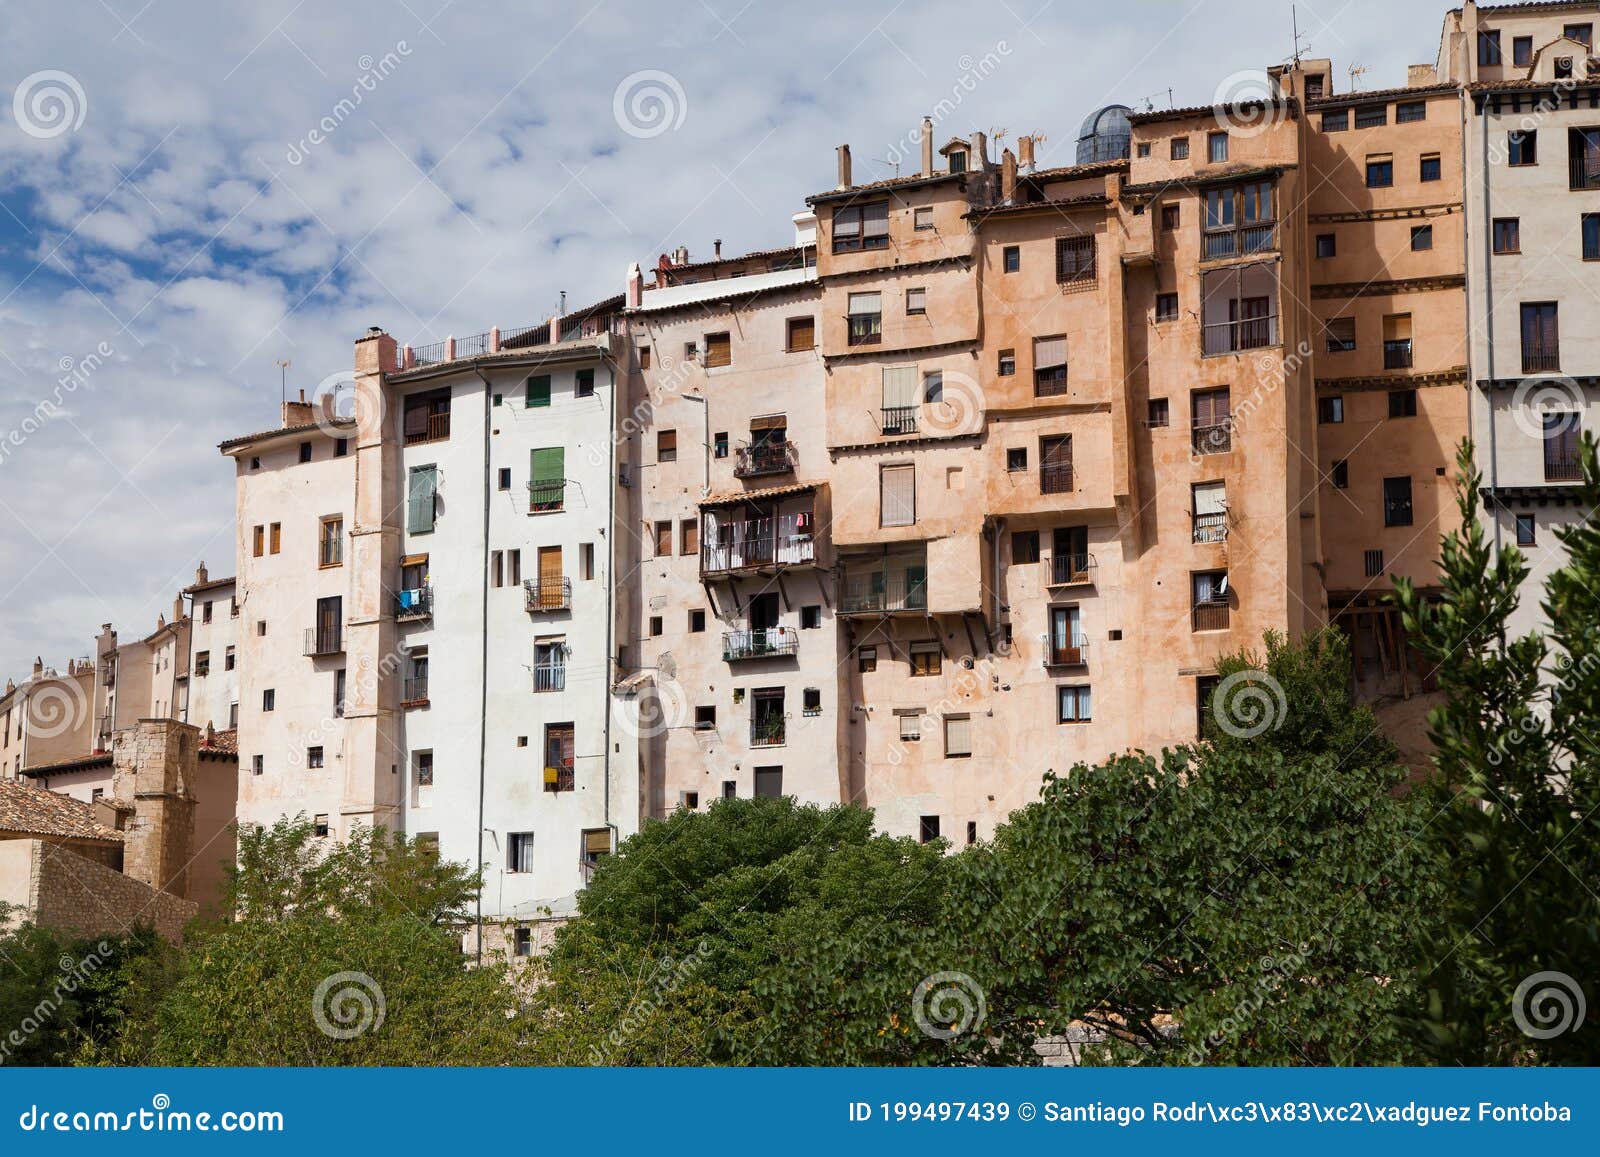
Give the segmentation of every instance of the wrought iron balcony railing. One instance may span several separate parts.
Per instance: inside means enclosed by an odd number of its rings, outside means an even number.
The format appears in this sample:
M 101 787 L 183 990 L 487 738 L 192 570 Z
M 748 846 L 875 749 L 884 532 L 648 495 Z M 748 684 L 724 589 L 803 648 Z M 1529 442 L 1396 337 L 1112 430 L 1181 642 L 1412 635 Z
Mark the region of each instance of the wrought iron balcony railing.
M 343 652 L 342 630 L 313 627 L 305 629 L 304 638 L 304 655 L 316 657 L 339 654 Z
M 1044 667 L 1075 667 L 1088 665 L 1089 643 L 1082 637 L 1074 638 L 1065 644 L 1056 642 L 1048 634 L 1042 638 L 1044 652 L 1043 663 Z
M 525 580 L 523 584 L 525 592 L 525 610 L 532 614 L 566 611 L 571 609 L 571 580 L 567 577 Z
M 798 651 L 798 633 L 794 629 L 782 627 L 770 627 L 724 632 L 723 637 L 723 659 L 729 661 L 796 656 Z
M 1049 585 L 1059 586 L 1092 584 L 1095 580 L 1097 564 L 1093 555 L 1087 553 L 1071 552 L 1051 555 L 1048 559 L 1049 571 Z
M 1229 603 L 1225 600 L 1208 600 L 1193 604 L 1192 613 L 1192 630 L 1199 631 L 1225 629 L 1229 626 L 1230 612 Z
M 1192 541 L 1196 544 L 1224 542 L 1227 537 L 1227 522 L 1225 513 L 1194 514 Z
M 720 524 L 717 529 L 719 534 L 726 536 L 726 541 L 704 542 L 701 549 L 701 573 L 714 573 L 753 568 L 810 564 L 815 560 L 815 541 L 811 529 L 814 521 L 811 512 L 799 513 Z
M 405 588 L 396 592 L 396 618 L 403 621 L 425 619 L 432 616 L 433 590 L 430 584 L 415 588 Z
M 426 675 L 404 678 L 402 692 L 402 705 L 416 705 L 428 702 L 429 697 L 428 688 L 428 679 Z
M 734 471 L 736 477 L 749 477 L 790 472 L 795 469 L 797 458 L 796 448 L 791 441 L 779 441 L 759 442 L 737 448 Z
M 918 426 L 918 412 L 916 406 L 896 406 L 882 409 L 881 431 L 886 435 L 900 435 L 916 433 Z
M 1232 422 L 1198 424 L 1192 427 L 1192 448 L 1196 454 L 1212 454 L 1229 452 L 1232 448 Z

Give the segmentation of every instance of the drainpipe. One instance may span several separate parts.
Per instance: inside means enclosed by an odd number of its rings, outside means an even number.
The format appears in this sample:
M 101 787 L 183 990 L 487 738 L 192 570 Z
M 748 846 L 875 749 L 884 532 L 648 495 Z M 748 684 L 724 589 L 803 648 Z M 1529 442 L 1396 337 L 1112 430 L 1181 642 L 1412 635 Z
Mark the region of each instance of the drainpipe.
M 1489 118 L 1487 111 L 1481 117 L 1481 162 L 1485 226 L 1482 244 L 1484 248 L 1484 288 L 1487 380 L 1491 383 L 1484 391 L 1488 412 L 1488 429 L 1491 500 L 1489 511 L 1492 520 L 1494 545 L 1497 555 L 1501 547 L 1500 519 L 1493 498 L 1498 488 L 1498 454 L 1493 386 L 1495 367 L 1494 301 L 1492 275 L 1492 211 L 1490 167 L 1488 162 Z
M 606 598 L 606 669 L 608 673 L 605 690 L 604 739 L 603 773 L 604 777 L 603 807 L 604 824 L 611 834 L 611 846 L 614 854 L 620 842 L 618 827 L 611 819 L 612 737 L 613 686 L 615 681 L 614 624 L 616 525 L 616 493 L 618 486 L 615 463 L 618 408 L 616 394 L 617 373 L 615 359 L 607 350 L 601 354 L 608 367 L 611 414 L 607 432 L 608 450 L 608 470 L 607 569 L 605 578 Z
M 711 454 L 709 410 L 709 401 L 702 395 L 685 393 L 680 396 L 685 400 L 701 404 L 703 408 L 703 439 L 702 444 L 704 469 L 703 496 L 710 494 L 710 483 L 709 479 Z
M 1000 569 L 1001 541 L 1006 523 L 1005 518 L 996 518 L 993 525 L 993 542 L 992 546 L 993 556 L 992 581 L 994 585 L 994 624 L 997 632 L 1001 625 L 1001 615 L 1004 608 L 1003 589 Z
M 474 371 L 483 385 L 483 557 L 480 572 L 482 576 L 480 675 L 480 718 L 478 796 L 477 851 L 476 870 L 481 873 L 483 868 L 486 773 L 487 724 L 486 719 L 487 698 L 489 569 L 488 564 L 491 504 L 490 434 L 492 414 L 492 386 L 480 367 L 474 366 Z M 480 879 L 476 905 L 476 963 L 481 966 L 483 958 L 483 905 L 482 884 Z

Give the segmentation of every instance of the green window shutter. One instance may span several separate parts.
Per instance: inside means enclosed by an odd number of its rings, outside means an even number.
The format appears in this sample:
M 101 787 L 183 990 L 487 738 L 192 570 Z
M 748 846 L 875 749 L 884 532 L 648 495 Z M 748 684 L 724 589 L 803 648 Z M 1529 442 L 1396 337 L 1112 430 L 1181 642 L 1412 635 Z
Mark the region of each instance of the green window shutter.
M 560 509 L 563 500 L 565 474 L 564 467 L 564 447 L 532 449 L 530 467 L 530 508 L 535 509 Z
M 540 375 L 527 378 L 526 389 L 526 407 L 548 407 L 551 403 L 551 377 L 547 375 Z
M 436 483 L 436 466 L 427 466 L 412 469 L 409 475 L 408 508 L 408 529 L 410 533 L 426 533 L 434 530 Z

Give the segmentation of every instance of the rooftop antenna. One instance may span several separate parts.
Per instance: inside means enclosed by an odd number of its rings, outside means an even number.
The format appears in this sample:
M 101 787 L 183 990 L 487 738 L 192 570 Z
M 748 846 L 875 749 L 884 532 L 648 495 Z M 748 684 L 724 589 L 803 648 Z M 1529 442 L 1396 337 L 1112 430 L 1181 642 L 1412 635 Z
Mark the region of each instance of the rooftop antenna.
M 1295 68 L 1299 69 L 1301 48 L 1300 41 L 1300 35 L 1298 31 L 1297 10 L 1296 5 L 1291 5 L 1291 9 L 1293 40 L 1293 48 L 1292 57 Z
M 280 404 L 286 401 L 286 370 L 291 366 L 291 361 L 286 359 L 279 359 L 275 362 L 280 369 Z
M 894 170 L 894 174 L 897 179 L 900 175 L 900 162 L 897 160 L 891 160 L 887 158 L 869 158 L 876 164 L 892 166 Z
M 1350 80 L 1350 91 L 1355 92 L 1359 87 L 1359 77 L 1369 70 L 1364 66 L 1357 63 L 1352 63 L 1347 70 Z

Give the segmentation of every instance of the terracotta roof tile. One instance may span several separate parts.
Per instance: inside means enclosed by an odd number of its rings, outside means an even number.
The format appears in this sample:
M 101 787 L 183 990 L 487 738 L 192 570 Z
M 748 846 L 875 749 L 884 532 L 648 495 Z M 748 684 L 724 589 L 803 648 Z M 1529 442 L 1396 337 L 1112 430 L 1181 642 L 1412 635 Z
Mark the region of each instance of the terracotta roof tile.
M 0 832 L 117 842 L 122 840 L 121 834 L 100 824 L 94 819 L 91 805 L 69 797 L 16 781 L 0 781 Z

